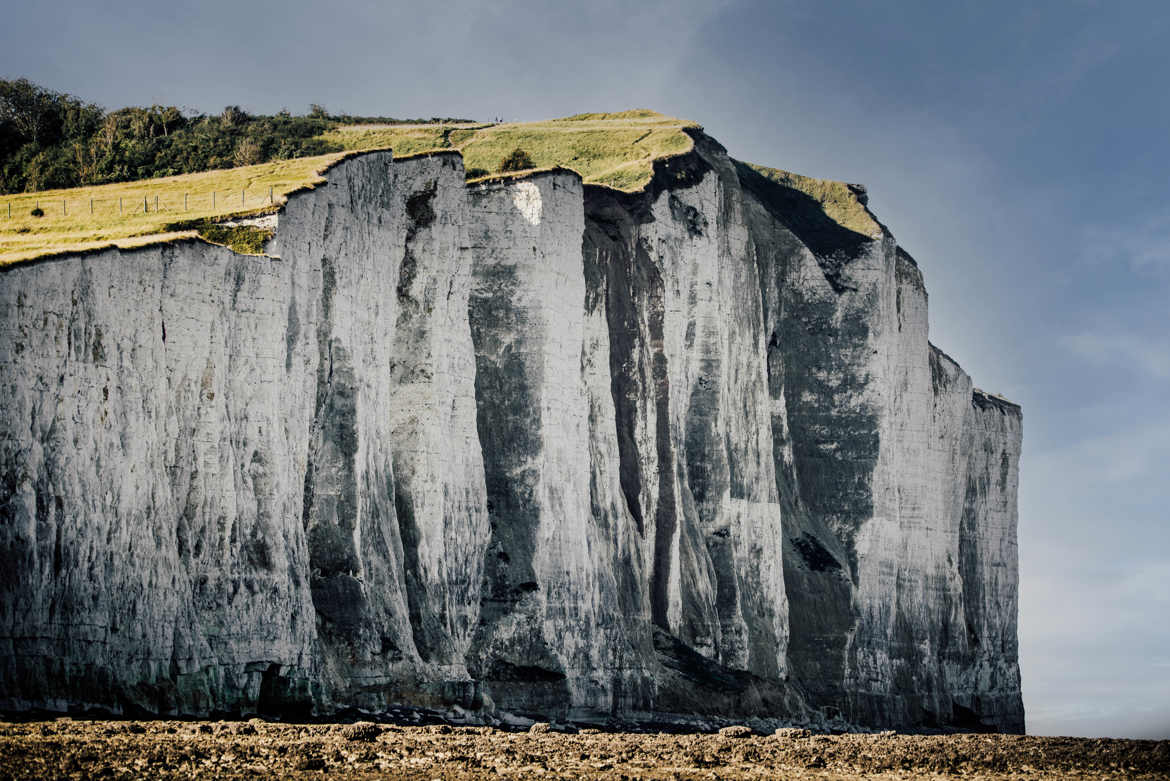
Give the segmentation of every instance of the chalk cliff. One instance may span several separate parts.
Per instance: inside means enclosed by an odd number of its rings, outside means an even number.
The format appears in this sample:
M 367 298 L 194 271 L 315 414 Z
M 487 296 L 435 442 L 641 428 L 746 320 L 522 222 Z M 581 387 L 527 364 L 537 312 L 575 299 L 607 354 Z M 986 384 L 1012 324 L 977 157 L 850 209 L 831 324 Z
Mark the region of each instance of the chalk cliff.
M 633 194 L 585 184 L 567 169 L 465 186 L 462 159 L 452 152 L 394 161 L 388 151 L 363 154 L 333 167 L 324 186 L 291 196 L 264 258 L 194 241 L 49 259 L 0 271 L 0 707 L 10 709 L 99 707 L 121 712 L 323 714 L 348 706 L 377 710 L 400 704 L 583 719 L 704 716 L 901 727 L 945 726 L 1023 730 L 1016 645 L 1016 494 L 1022 418 L 1018 406 L 977 390 L 956 363 L 927 342 L 926 293 L 918 266 L 868 210 L 857 186 L 832 205 L 780 175 L 734 162 L 717 143 L 696 130 L 693 152 L 658 161 L 649 187 Z

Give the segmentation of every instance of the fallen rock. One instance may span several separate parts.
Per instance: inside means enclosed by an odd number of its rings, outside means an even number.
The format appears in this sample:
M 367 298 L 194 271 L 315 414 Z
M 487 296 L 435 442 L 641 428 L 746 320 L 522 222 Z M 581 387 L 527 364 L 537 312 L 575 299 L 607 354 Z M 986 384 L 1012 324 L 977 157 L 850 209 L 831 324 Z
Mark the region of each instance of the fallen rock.
M 811 737 L 811 733 L 810 729 L 793 727 L 783 727 L 775 730 L 773 734 L 776 738 L 791 739 L 798 739 Z
M 742 725 L 734 725 L 721 728 L 718 733 L 721 737 L 739 739 L 751 737 L 754 733 L 750 727 Z
M 344 738 L 351 741 L 360 742 L 374 742 L 384 729 L 380 726 L 370 722 L 358 722 L 346 726 L 342 728 L 341 733 Z

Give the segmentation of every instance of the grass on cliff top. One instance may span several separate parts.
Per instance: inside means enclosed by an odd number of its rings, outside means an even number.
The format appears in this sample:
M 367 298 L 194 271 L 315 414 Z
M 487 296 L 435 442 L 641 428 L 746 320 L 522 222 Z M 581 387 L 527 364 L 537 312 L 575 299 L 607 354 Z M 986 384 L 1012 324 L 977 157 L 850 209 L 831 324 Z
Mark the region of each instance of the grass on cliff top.
M 390 147 L 399 156 L 440 149 L 461 151 L 467 171 L 485 176 L 496 173 L 502 160 L 516 148 L 523 149 L 532 158 L 534 170 L 561 166 L 578 172 L 585 181 L 630 191 L 639 189 L 651 180 L 653 160 L 687 152 L 693 143 L 682 129 L 698 125 L 643 109 L 623 112 L 580 114 L 564 118 L 538 122 L 483 125 L 374 126 L 370 125 L 342 127 L 324 134 L 323 138 L 350 150 Z
M 271 162 L 264 164 L 164 178 L 0 197 L 0 266 L 64 251 L 85 251 L 111 246 L 126 248 L 198 235 L 207 221 L 233 215 L 268 211 L 285 202 L 288 192 L 323 182 L 322 172 L 345 156 L 344 152 L 329 155 Z M 32 211 L 38 207 L 44 215 L 34 217 Z
M 800 191 L 819 202 L 826 215 L 842 227 L 863 235 L 873 237 L 880 235 L 881 229 L 868 210 L 848 184 L 838 181 L 812 178 L 782 170 L 749 163 L 742 163 L 754 171 L 771 180 Z
M 585 181 L 633 191 L 650 181 L 653 160 L 690 151 L 693 142 L 682 130 L 696 124 L 642 109 L 613 113 L 593 113 L 540 122 L 492 124 L 358 125 L 339 127 L 320 136 L 341 145 L 345 152 L 158 179 L 0 197 L 0 267 L 50 254 L 91 250 L 110 246 L 131 247 L 198 235 L 216 241 L 207 228 L 210 220 L 264 211 L 284 204 L 288 192 L 320 183 L 325 170 L 349 153 L 390 147 L 397 158 L 435 150 L 459 150 L 473 179 L 496 174 L 501 160 L 518 147 L 527 151 L 537 170 L 561 166 L 577 171 Z M 31 214 L 39 206 L 42 216 Z

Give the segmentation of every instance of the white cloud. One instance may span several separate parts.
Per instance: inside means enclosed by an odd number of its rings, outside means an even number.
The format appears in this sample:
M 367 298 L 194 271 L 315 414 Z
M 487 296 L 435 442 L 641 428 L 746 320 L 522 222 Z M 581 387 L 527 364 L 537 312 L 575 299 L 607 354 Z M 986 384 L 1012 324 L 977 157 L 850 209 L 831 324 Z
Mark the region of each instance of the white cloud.
M 1099 328 L 1083 331 L 1066 338 L 1064 345 L 1078 356 L 1099 366 L 1122 366 L 1137 370 L 1156 379 L 1170 379 L 1170 326 L 1163 326 L 1162 333 L 1148 334 L 1121 325 L 1106 325 Z
M 1091 225 L 1085 231 L 1085 247 L 1086 257 L 1091 263 L 1102 264 L 1123 263 L 1136 272 L 1170 272 L 1170 210 L 1162 210 L 1157 212 L 1149 213 L 1128 224 Z
M 1027 454 L 1025 466 L 1028 496 L 1035 490 L 1038 495 L 1068 497 L 1076 504 L 1083 497 L 1102 498 L 1102 484 L 1111 484 L 1110 490 L 1119 490 L 1121 484 L 1134 481 L 1133 489 L 1163 486 L 1165 466 L 1170 460 L 1170 416 L 1145 420 L 1104 434 L 1061 443 L 1051 449 Z M 1091 410 L 1081 412 L 1085 415 L 1101 413 Z

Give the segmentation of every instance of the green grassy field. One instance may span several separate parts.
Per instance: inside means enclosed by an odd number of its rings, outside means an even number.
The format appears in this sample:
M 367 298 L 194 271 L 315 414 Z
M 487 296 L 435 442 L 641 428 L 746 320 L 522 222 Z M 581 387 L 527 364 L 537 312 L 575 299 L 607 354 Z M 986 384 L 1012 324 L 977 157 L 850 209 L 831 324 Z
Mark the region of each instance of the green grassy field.
M 282 205 L 290 191 L 324 182 L 322 175 L 327 168 L 346 156 L 344 152 L 329 155 L 280 161 L 265 164 L 140 181 L 0 197 L 0 266 L 64 251 L 81 251 L 110 246 L 128 247 L 197 235 L 195 229 L 176 230 L 176 223 L 193 224 L 206 219 L 266 211 Z M 39 207 L 44 216 L 33 216 L 31 212 Z
M 637 190 L 650 180 L 653 159 L 684 153 L 690 150 L 692 141 L 682 130 L 696 124 L 644 110 L 609 114 L 583 114 L 550 121 L 489 125 L 362 126 L 343 127 L 322 136 L 348 150 L 390 147 L 400 156 L 438 149 L 456 149 L 462 153 L 467 170 L 495 173 L 504 157 L 517 148 L 527 151 L 536 168 L 565 167 L 578 172 L 586 182 L 601 184 L 628 191 Z

